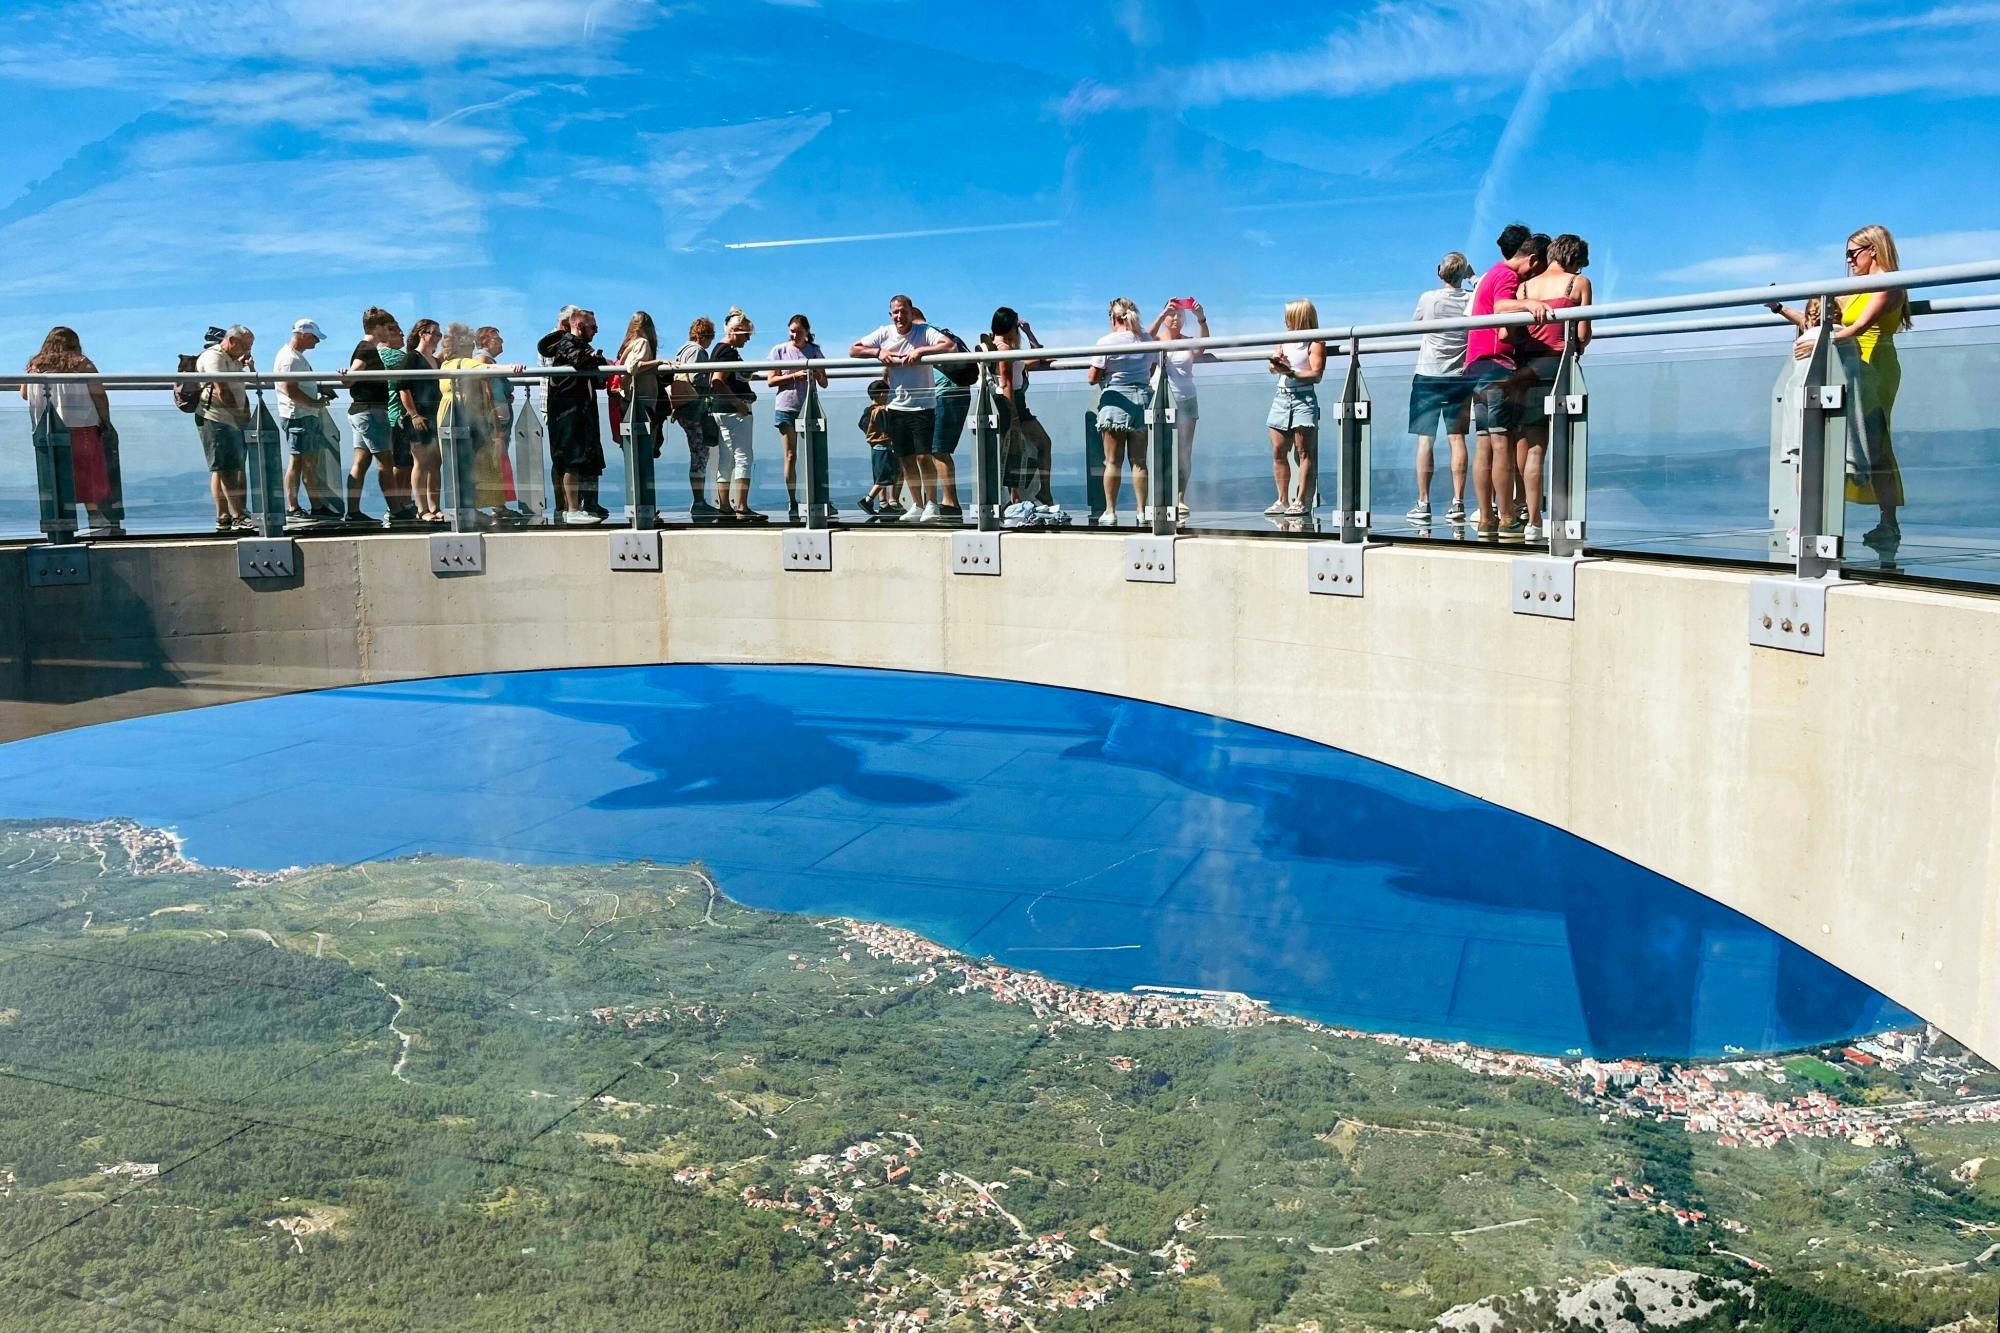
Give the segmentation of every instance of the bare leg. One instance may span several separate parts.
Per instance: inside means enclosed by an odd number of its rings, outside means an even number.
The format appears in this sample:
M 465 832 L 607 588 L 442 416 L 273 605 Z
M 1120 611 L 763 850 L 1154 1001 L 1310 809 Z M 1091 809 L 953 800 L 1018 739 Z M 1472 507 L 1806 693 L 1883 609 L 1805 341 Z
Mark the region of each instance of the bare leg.
M 1468 463 L 1466 434 L 1461 430 L 1448 436 L 1450 455 L 1450 466 L 1453 488 L 1453 499 L 1462 504 L 1465 497 Z
M 215 507 L 218 524 L 229 521 L 236 516 L 231 507 L 230 499 L 224 483 L 224 474 L 220 472 L 211 472 L 211 494 Z
M 1177 444 L 1177 483 L 1176 500 L 1185 507 L 1187 490 L 1191 474 L 1193 447 L 1198 420 L 1182 417 L 1176 422 Z
M 931 463 L 935 473 L 934 489 L 940 505 L 953 508 L 960 507 L 955 478 L 955 463 L 952 456 L 940 454 L 931 456 Z
M 1277 503 L 1281 509 L 1291 503 L 1291 483 L 1290 446 L 1286 432 L 1273 427 L 1270 431 L 1272 450 L 1272 464 Z
M 1473 478 L 1477 507 L 1473 517 L 1475 526 L 1488 526 L 1496 513 L 1496 502 L 1505 492 L 1499 489 L 1502 475 L 1500 460 L 1507 452 L 1507 441 L 1504 431 L 1486 431 L 1476 435 L 1476 454 L 1473 467 Z
M 1318 431 L 1316 427 L 1299 428 L 1292 432 L 1295 450 L 1298 460 L 1298 505 L 1303 509 L 1310 511 L 1316 500 Z
M 226 503 L 232 516 L 241 517 L 248 514 L 247 497 L 247 477 L 245 472 L 237 470 L 224 474 L 220 474 Z
M 1505 506 L 1494 515 L 1500 527 L 1512 523 L 1519 480 L 1515 451 L 1515 437 L 1506 432 L 1495 432 L 1490 435 L 1494 463 L 1492 487 L 1496 505 Z
M 285 503 L 288 509 L 296 507 L 304 508 L 296 503 L 304 461 L 302 455 L 294 453 L 289 456 L 284 475 Z
M 1417 504 L 1428 507 L 1430 500 L 1430 489 L 1434 472 L 1434 463 L 1432 447 L 1433 439 L 1430 435 L 1417 435 L 1415 446 L 1415 470 L 1418 493 Z M 1460 449 L 1462 455 L 1463 443 L 1461 438 Z
M 1124 432 L 1106 430 L 1101 433 L 1104 460 L 1102 478 L 1106 513 L 1115 513 L 1121 485 L 1124 448 Z
M 780 424 L 778 428 L 783 444 L 783 477 L 790 507 L 796 508 L 798 501 L 796 482 L 796 429 L 791 426 Z
M 1523 439 L 1521 466 L 1523 496 L 1528 511 L 1527 524 L 1540 527 L 1542 516 L 1543 475 L 1547 440 L 1547 428 L 1545 424 L 1528 427 Z
M 1148 445 L 1143 435 L 1135 432 L 1127 435 L 1126 451 L 1129 455 L 1135 501 L 1140 513 L 1144 514 L 1149 504 L 1149 470 L 1147 464 Z

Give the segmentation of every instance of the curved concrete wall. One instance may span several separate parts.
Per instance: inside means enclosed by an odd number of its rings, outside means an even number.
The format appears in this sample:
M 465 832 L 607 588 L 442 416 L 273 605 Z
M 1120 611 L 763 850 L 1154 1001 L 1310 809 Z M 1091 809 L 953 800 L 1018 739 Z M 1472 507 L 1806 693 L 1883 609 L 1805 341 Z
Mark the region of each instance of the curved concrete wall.
M 1580 567 L 1575 623 L 1513 615 L 1509 559 L 1490 551 L 1401 547 L 1371 550 L 1364 600 L 1308 596 L 1303 544 L 1209 537 L 1181 541 L 1176 585 L 1125 583 L 1118 539 L 1086 534 L 1007 537 L 1002 578 L 953 577 L 944 533 L 841 533 L 831 573 L 782 574 L 777 532 L 668 533 L 661 574 L 611 573 L 602 532 L 491 535 L 485 575 L 433 577 L 421 536 L 303 541 L 301 575 L 282 587 L 242 583 L 228 542 L 97 547 L 89 586 L 25 589 L 19 551 L 0 553 L 0 578 L 15 590 L 0 627 L 0 736 L 276 691 L 457 672 L 678 661 L 834 662 L 1002 677 L 1131 695 L 1285 730 L 1381 760 L 1573 831 L 1769 924 L 2000 1060 L 2000 832 L 2000 602 L 1964 595 L 1851 584 L 1830 593 L 1824 659 L 1749 647 L 1746 575 L 1649 563 L 1591 562 Z

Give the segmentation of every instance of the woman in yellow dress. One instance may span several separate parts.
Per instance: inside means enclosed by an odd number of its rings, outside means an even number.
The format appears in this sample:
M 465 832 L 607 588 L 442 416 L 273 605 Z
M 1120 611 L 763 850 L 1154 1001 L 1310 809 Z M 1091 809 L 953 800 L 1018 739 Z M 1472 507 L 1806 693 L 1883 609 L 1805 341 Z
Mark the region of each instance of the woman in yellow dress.
M 1902 374 L 1894 339 L 1895 332 L 1911 327 L 1907 290 L 1896 286 L 1881 290 L 1850 294 L 1840 298 L 1840 324 L 1831 337 L 1840 350 L 1859 401 L 1862 425 L 1859 455 L 1851 466 L 1846 498 L 1857 503 L 1873 503 L 1880 509 L 1881 522 L 1861 538 L 1869 547 L 1895 547 L 1901 535 L 1896 511 L 1906 502 L 1903 483 L 1893 445 L 1892 416 Z M 1874 223 L 1850 234 L 1845 251 L 1848 269 L 1857 276 L 1894 273 L 1901 265 L 1890 230 Z M 1813 322 L 1806 314 L 1778 306 L 1778 312 L 1803 331 Z M 1802 358 L 1810 353 L 1810 340 L 1800 339 L 1794 354 Z

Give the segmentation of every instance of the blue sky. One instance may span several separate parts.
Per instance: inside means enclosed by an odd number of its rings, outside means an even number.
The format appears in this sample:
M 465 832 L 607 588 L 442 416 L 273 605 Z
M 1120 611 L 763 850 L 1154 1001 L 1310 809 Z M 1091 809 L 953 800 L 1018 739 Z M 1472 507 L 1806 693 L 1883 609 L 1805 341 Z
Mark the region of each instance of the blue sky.
M 1841 239 L 1862 222 L 1890 224 L 1910 266 L 2000 256 L 2000 3 L 1665 3 L 1607 0 L 1247 6 L 1222 0 L 1024 0 L 996 7 L 902 0 L 685 3 L 495 0 L 471 6 L 306 0 L 0 0 L 0 80 L 9 112 L 0 165 L 0 358 L 22 363 L 51 322 L 74 324 L 104 369 L 168 368 L 209 323 L 248 322 L 267 337 L 307 314 L 345 344 L 371 301 L 400 314 L 501 324 L 521 353 L 567 300 L 596 307 L 611 339 L 638 305 L 673 339 L 693 314 L 747 308 L 765 346 L 803 309 L 830 347 L 880 323 L 889 293 L 910 290 L 933 319 L 973 333 L 1000 302 L 1028 313 L 1044 337 L 1095 338 L 1109 297 L 1201 297 L 1220 331 L 1274 327 L 1286 298 L 1313 296 L 1327 322 L 1404 316 L 1446 248 L 1487 263 L 1497 226 L 1513 218 L 1589 238 L 1601 296 L 1635 297 L 1838 271 Z

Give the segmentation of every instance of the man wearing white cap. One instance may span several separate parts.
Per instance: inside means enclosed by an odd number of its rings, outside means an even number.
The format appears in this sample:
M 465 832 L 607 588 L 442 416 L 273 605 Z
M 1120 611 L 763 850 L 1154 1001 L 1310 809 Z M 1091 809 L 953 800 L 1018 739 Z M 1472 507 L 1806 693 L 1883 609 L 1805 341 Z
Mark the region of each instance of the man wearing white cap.
M 339 433 L 326 407 L 335 397 L 314 380 L 281 381 L 276 402 L 281 430 L 289 453 L 285 476 L 285 493 L 289 521 L 340 520 L 344 512 L 336 502 L 333 481 L 338 468 Z M 291 335 L 272 365 L 277 374 L 310 372 L 312 368 L 304 355 L 324 338 L 320 327 L 311 319 L 301 319 L 294 324 Z M 307 508 L 297 503 L 300 481 L 304 481 Z

